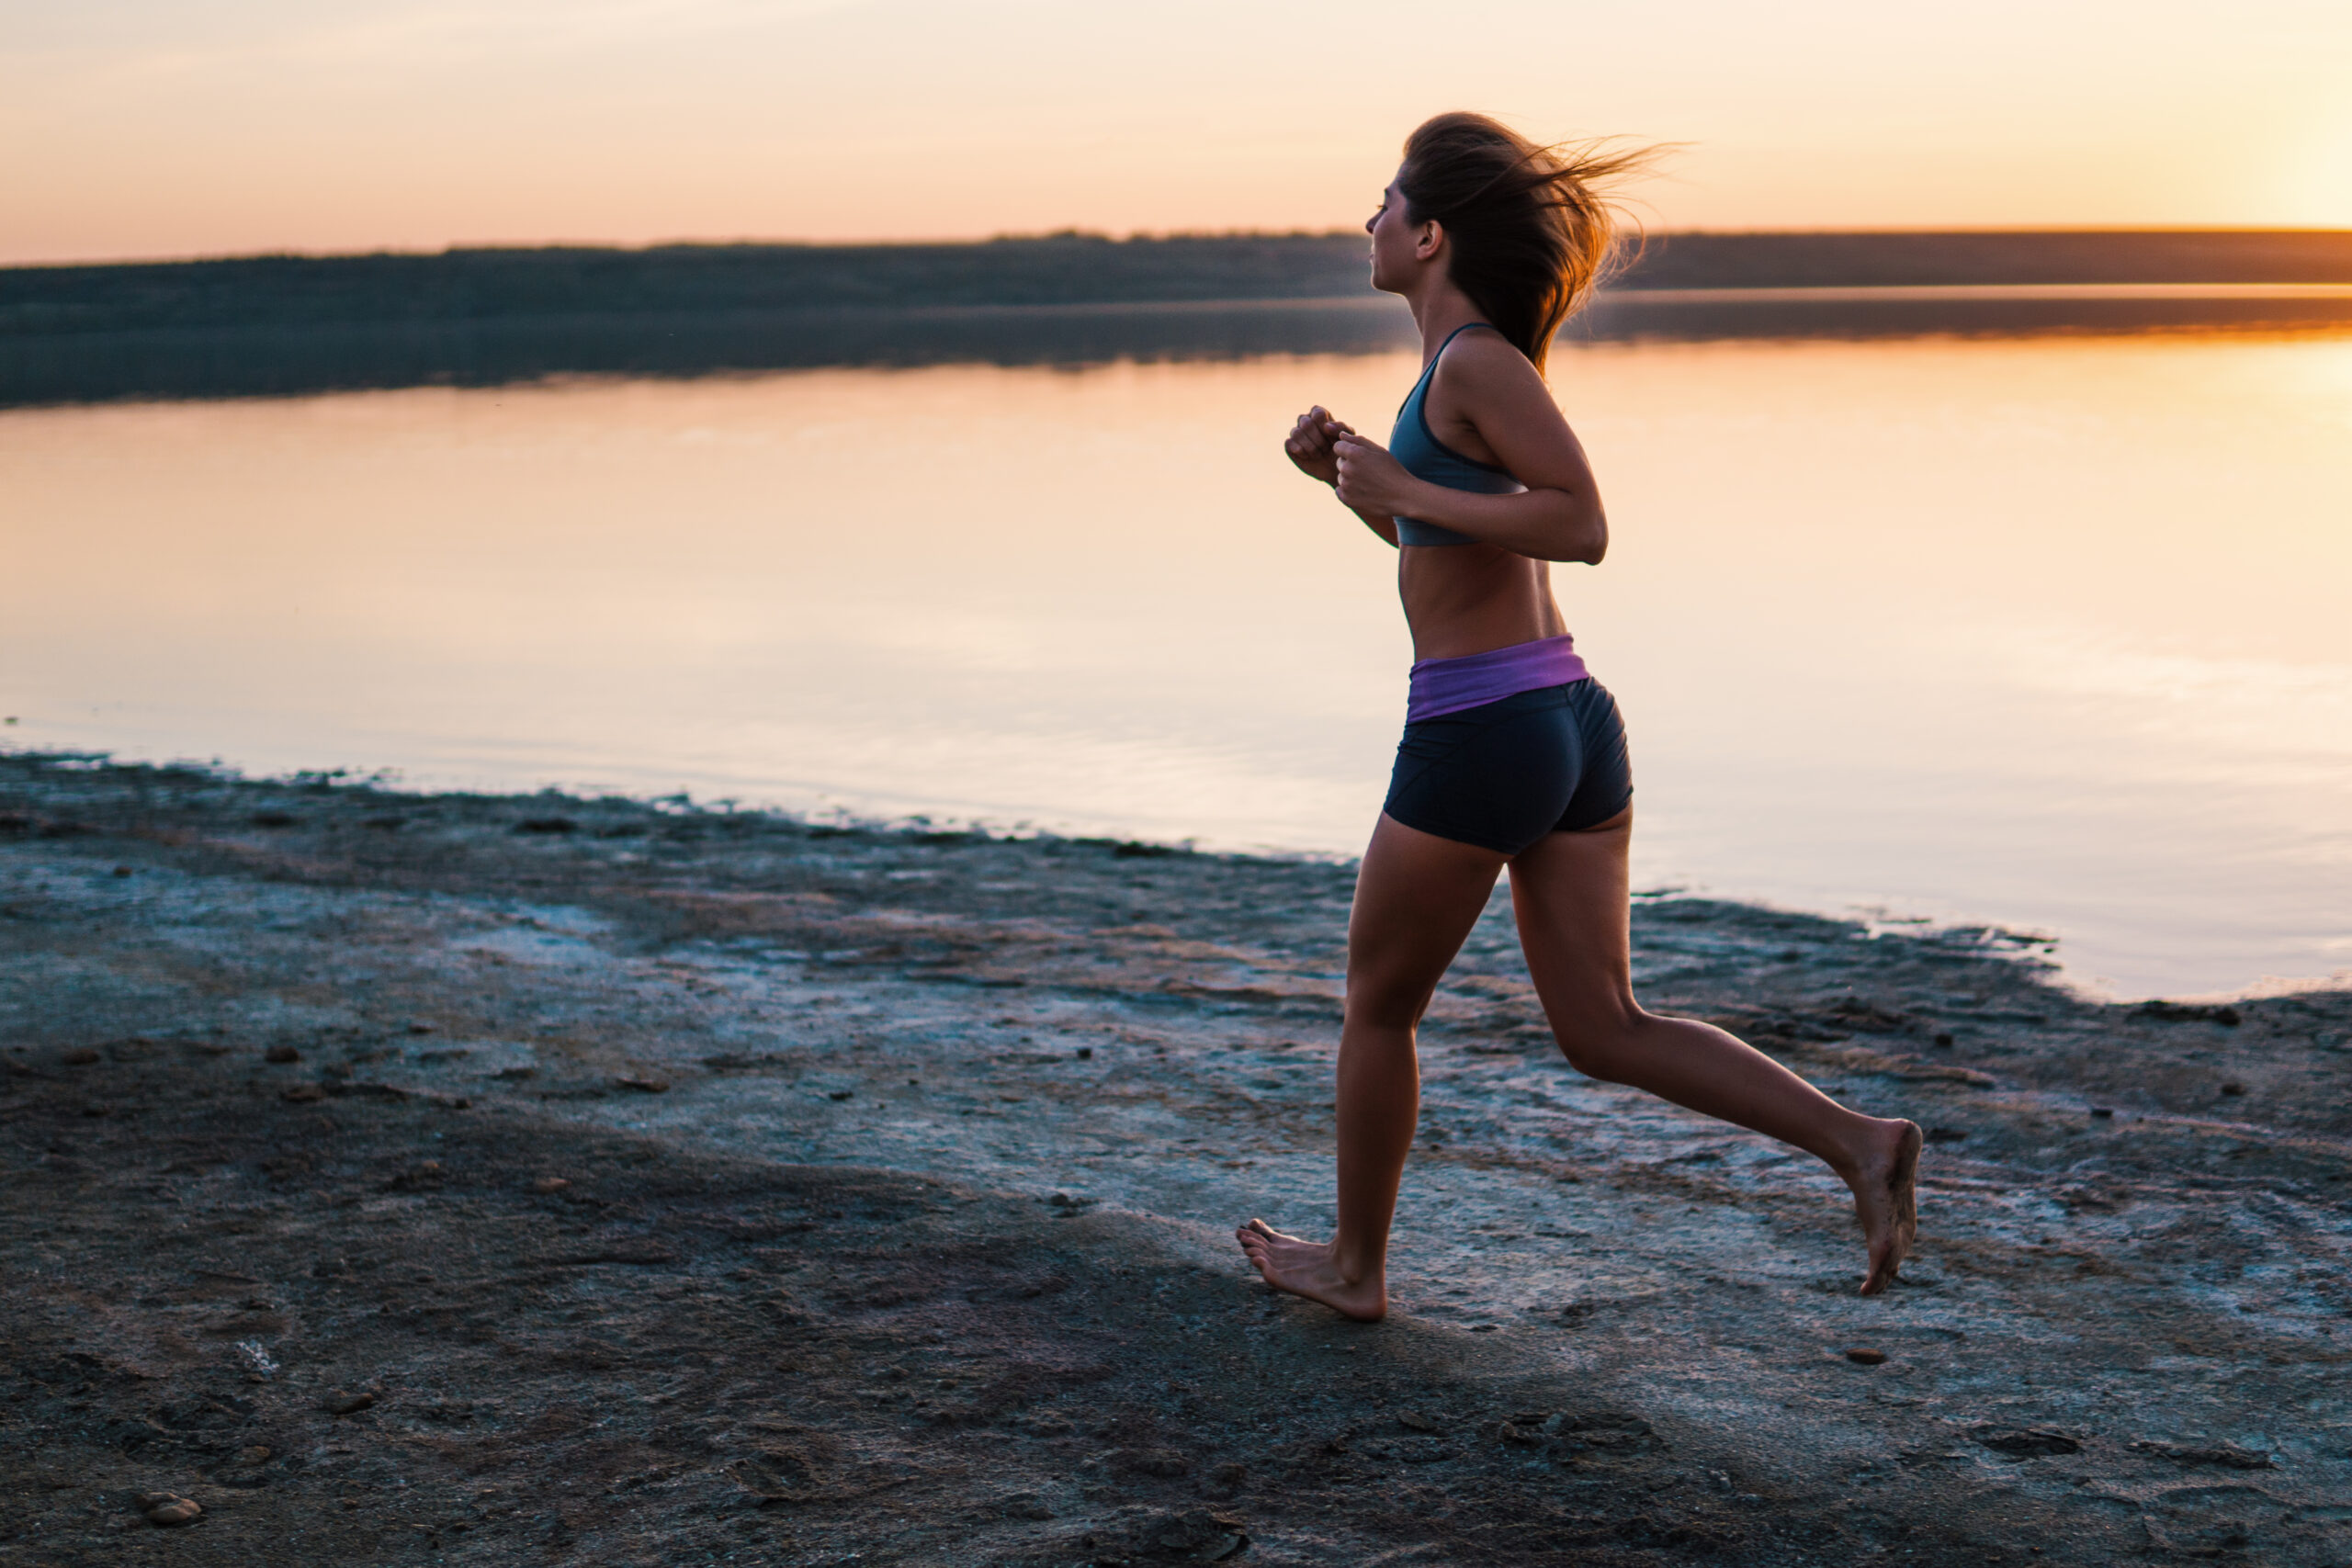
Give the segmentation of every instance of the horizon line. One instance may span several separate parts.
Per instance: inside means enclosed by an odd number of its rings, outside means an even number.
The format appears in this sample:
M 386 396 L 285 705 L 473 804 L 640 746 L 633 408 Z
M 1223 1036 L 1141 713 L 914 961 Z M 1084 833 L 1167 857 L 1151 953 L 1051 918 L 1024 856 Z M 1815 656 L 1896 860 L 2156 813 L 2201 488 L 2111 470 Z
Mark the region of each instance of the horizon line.
M 334 260 L 391 257 L 428 258 L 467 254 L 591 251 L 624 254 L 696 249 L 786 249 L 821 250 L 962 248 L 1058 239 L 1091 239 L 1116 244 L 1191 240 L 1335 239 L 1359 235 L 1360 229 L 1231 229 L 1136 230 L 1122 233 L 1074 226 L 1050 230 L 1005 231 L 978 237 L 811 240 L 771 237 L 672 238 L 639 242 L 569 239 L 533 241 L 453 241 L 436 247 L 385 245 L 363 249 L 272 248 L 244 251 L 120 255 L 40 261 L 0 260 L 0 271 L 192 265 L 263 260 Z M 2352 225 L 2201 224 L 2084 224 L 1748 227 L 1695 227 L 1637 231 L 1640 241 L 1682 237 L 2006 235 L 2352 235 Z

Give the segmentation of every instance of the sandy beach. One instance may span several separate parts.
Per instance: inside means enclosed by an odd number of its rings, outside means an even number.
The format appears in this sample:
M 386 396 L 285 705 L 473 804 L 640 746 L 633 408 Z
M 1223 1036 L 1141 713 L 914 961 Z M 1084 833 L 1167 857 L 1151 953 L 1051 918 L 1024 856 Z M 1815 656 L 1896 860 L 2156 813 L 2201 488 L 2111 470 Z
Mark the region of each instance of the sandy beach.
M 1388 1323 L 1356 1326 L 1256 1283 L 1229 1239 L 1245 1216 L 1310 1233 L 1328 1224 L 1330 1088 L 1350 867 L 1107 842 L 850 828 L 630 801 L 415 794 L 0 756 L 0 1186 L 6 1206 L 0 1564 L 624 1563 L 2061 1563 L 2199 1559 L 2320 1567 L 2352 1556 L 2352 993 L 2110 1007 L 2057 989 L 2032 945 L 1992 931 L 1889 928 L 1676 897 L 1637 902 L 1636 975 L 1651 1007 L 1722 1021 L 1856 1106 L 1929 1128 L 1919 1255 L 1884 1298 L 1854 1295 L 1862 1254 L 1839 1186 L 1804 1156 L 1567 1069 L 1536 1010 L 1499 898 L 1441 992 L 1425 1032 L 1423 1134 L 1405 1179 Z

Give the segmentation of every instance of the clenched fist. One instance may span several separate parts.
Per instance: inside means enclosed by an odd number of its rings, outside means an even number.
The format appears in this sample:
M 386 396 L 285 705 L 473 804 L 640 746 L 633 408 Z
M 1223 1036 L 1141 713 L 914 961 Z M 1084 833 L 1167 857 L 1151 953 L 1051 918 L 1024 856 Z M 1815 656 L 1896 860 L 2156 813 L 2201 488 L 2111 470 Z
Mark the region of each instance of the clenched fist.
M 1392 454 L 1377 444 L 1350 432 L 1332 440 L 1335 484 L 1340 501 L 1362 513 L 1381 515 L 1409 513 L 1408 490 L 1417 482 Z
M 1339 475 L 1334 445 L 1338 438 L 1353 434 L 1352 428 L 1318 405 L 1300 415 L 1284 443 L 1284 452 L 1301 471 L 1325 483 L 1337 485 Z

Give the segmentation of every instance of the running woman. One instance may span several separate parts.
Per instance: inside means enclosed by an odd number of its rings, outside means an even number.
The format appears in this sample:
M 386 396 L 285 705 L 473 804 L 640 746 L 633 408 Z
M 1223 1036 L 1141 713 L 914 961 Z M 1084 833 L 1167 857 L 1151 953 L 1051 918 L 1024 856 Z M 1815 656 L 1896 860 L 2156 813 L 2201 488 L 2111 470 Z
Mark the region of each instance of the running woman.
M 1424 365 L 1384 448 L 1319 406 L 1298 417 L 1284 451 L 1400 554 L 1399 589 L 1414 647 L 1406 724 L 1383 811 L 1363 859 L 1350 918 L 1344 1021 L 1337 1066 L 1337 1234 L 1326 1242 L 1287 1235 L 1253 1218 L 1236 1235 L 1268 1283 L 1367 1322 L 1385 1315 L 1387 1237 L 1418 1115 L 1417 1023 L 1506 867 L 1523 953 L 1550 1026 L 1572 1067 L 1784 1141 L 1822 1159 L 1850 1187 L 1868 1250 L 1862 1294 L 1887 1288 L 1914 1242 L 1917 1126 L 1848 1111 L 1752 1046 L 1707 1023 L 1645 1012 L 1631 989 L 1628 866 L 1632 789 L 1624 733 L 1612 697 L 1583 667 L 1549 586 L 1550 562 L 1600 563 L 1608 545 L 1607 521 L 1584 451 L 1552 399 L 1543 374 L 1552 336 L 1589 296 L 1611 251 L 1612 223 L 1600 187 L 1640 157 L 1541 148 L 1485 116 L 1452 112 L 1419 126 L 1367 227 L 1373 286 L 1405 299 L 1419 331 Z

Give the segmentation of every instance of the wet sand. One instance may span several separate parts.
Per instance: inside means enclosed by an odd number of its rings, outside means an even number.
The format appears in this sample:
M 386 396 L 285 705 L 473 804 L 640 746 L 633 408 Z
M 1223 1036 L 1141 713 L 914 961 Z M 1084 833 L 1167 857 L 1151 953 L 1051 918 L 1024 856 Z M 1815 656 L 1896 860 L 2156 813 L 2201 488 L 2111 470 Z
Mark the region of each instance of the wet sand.
M 2352 995 L 2302 995 L 2211 1008 L 2098 1006 L 2054 989 L 2029 947 L 1987 931 L 1894 931 L 1692 899 L 1640 902 L 1636 964 L 1650 1006 L 1721 1021 L 1858 1106 L 1929 1127 L 1919 1256 L 1886 1297 L 1855 1297 L 1861 1251 L 1836 1179 L 1777 1146 L 1567 1070 L 1541 1026 L 1499 899 L 1441 994 L 1425 1036 L 1424 1127 L 1401 1203 L 1392 1319 L 1367 1328 L 1264 1291 L 1229 1241 L 1238 1218 L 1324 1226 L 1346 867 L 1088 842 L 841 829 L 624 802 L 415 795 L 0 757 L 0 1185 L 6 1205 L 0 1564 L 419 1562 L 2057 1562 L 2199 1559 L 2319 1566 L 2352 1558 Z M 202 1505 L 193 1523 L 151 1525 L 136 1499 L 166 1492 Z

